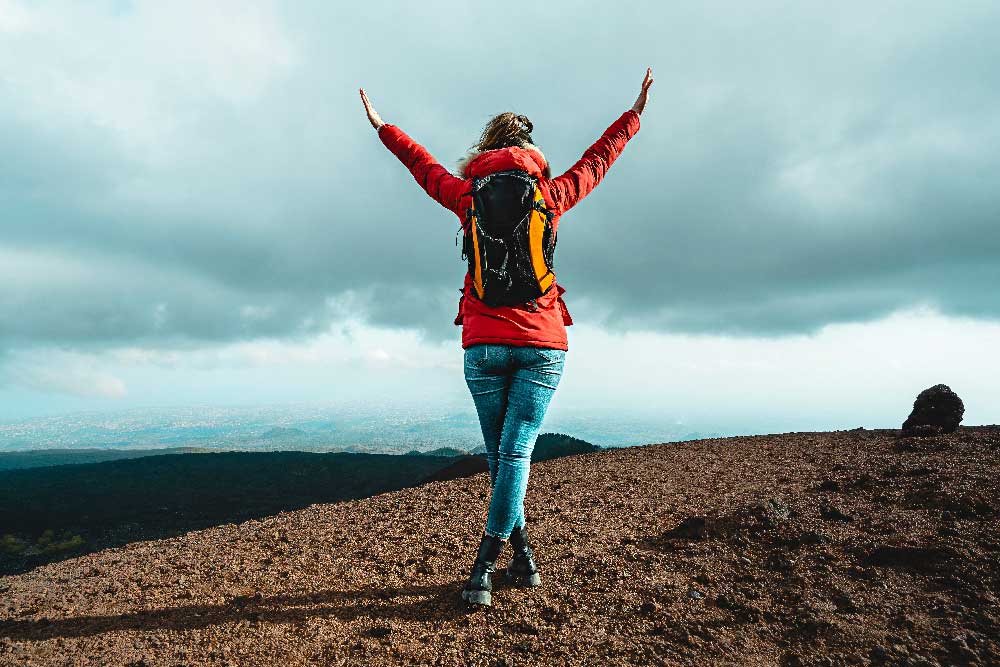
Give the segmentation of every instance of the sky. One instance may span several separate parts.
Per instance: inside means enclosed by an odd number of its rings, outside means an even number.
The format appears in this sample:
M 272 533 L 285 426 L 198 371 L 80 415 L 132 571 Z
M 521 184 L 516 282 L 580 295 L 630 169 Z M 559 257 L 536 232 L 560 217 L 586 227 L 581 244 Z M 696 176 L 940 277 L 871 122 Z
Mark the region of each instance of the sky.
M 919 390 L 944 381 L 966 400 L 966 423 L 1000 422 L 1000 291 L 1000 87 L 1000 6 L 990 2 L 778 3 L 541 3 L 525 14 L 479 3 L 69 2 L 0 1 L 0 368 L 0 421 L 85 410 L 158 405 L 239 405 L 370 396 L 439 400 L 466 397 L 456 308 L 466 266 L 453 242 L 459 220 L 428 198 L 370 128 L 357 93 L 362 85 L 385 121 L 400 127 L 452 169 L 493 114 L 510 109 L 528 115 L 555 174 L 565 170 L 633 103 L 647 65 L 656 78 L 639 130 L 599 187 L 561 220 L 556 272 L 573 319 L 565 372 L 551 409 L 657 415 L 664 420 L 758 432 L 900 425 Z

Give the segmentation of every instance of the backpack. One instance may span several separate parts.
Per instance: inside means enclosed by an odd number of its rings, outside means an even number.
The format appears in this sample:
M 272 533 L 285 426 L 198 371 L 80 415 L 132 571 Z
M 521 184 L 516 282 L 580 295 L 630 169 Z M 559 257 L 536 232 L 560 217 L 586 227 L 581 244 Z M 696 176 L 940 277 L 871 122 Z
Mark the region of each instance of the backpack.
M 475 296 L 490 307 L 519 305 L 529 303 L 535 306 L 534 300 L 548 292 L 554 282 L 553 261 L 556 237 L 552 224 L 554 213 L 546 207 L 535 177 L 522 170 L 507 170 L 472 179 L 472 189 L 465 194 L 472 196 L 472 206 L 468 208 L 466 218 L 461 230 L 465 231 L 461 257 L 467 261 Z

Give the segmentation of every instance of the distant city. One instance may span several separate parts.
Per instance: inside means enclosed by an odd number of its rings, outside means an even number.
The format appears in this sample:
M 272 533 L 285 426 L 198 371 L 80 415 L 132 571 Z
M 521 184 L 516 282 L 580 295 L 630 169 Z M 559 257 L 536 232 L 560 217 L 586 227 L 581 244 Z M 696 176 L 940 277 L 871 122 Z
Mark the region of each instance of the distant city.
M 474 408 L 469 404 L 443 404 L 430 411 L 425 405 L 367 401 L 363 403 L 328 405 L 304 404 L 261 407 L 218 407 L 146 408 L 114 412 L 87 412 L 18 421 L 0 422 L 0 451 L 21 451 L 47 449 L 146 449 L 187 447 L 209 450 L 351 452 L 400 454 L 412 451 L 424 452 L 446 447 L 472 452 L 482 450 L 482 438 Z M 564 410 L 546 419 L 542 432 L 560 432 L 606 448 L 724 436 L 731 433 L 697 431 L 672 422 L 657 423 L 632 416 L 597 415 L 583 409 L 576 413 Z

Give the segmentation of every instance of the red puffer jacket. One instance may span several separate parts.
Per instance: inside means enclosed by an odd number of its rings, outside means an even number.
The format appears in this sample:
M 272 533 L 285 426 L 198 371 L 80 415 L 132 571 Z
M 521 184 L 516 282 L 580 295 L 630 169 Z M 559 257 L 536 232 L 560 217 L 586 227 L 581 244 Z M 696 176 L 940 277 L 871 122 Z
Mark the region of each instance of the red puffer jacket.
M 543 154 L 536 146 L 500 148 L 469 155 L 460 165 L 461 177 L 454 176 L 434 159 L 429 152 L 394 125 L 385 124 L 378 131 L 383 143 L 410 171 L 417 182 L 432 198 L 464 221 L 466 209 L 471 205 L 471 178 L 509 169 L 522 169 L 538 178 L 538 185 L 547 207 L 554 212 L 553 227 L 557 231 L 560 216 L 594 189 L 640 127 L 639 115 L 633 109 L 623 113 L 565 174 L 551 179 L 545 177 L 547 163 Z M 536 309 L 530 309 L 530 305 L 489 307 L 473 295 L 471 276 L 467 272 L 455 324 L 463 325 L 462 348 L 481 343 L 536 346 L 568 350 L 565 326 L 573 324 L 562 298 L 565 289 L 558 284 L 536 300 Z

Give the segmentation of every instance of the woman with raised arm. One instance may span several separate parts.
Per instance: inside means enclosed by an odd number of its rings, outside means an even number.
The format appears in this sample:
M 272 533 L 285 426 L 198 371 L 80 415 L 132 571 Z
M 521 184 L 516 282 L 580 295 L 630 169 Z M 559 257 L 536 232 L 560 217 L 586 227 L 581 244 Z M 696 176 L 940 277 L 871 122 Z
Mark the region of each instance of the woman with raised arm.
M 408 168 L 419 185 L 436 201 L 459 217 L 466 238 L 476 237 L 462 246 L 482 264 L 470 263 L 454 323 L 463 326 L 464 376 L 477 410 L 484 439 L 492 489 L 485 529 L 462 598 L 472 604 L 491 605 L 491 575 L 505 543 L 509 540 L 514 553 L 503 575 L 511 585 L 540 586 L 540 575 L 528 540 L 523 503 L 527 489 L 531 456 L 546 410 L 561 377 L 567 345 L 566 326 L 572 324 L 551 266 L 559 217 L 594 189 L 640 127 L 640 121 L 654 77 L 648 68 L 633 107 L 622 114 L 567 172 L 553 179 L 546 159 L 531 137 L 533 126 L 527 117 L 506 111 L 491 119 L 468 155 L 460 161 L 454 176 L 398 127 L 383 122 L 362 88 L 359 92 L 370 121 L 385 146 Z M 529 190 L 524 221 L 537 210 L 537 236 L 546 235 L 546 252 L 534 254 L 538 292 L 518 303 L 505 303 L 487 294 L 502 281 L 484 276 L 503 275 L 509 290 L 514 274 L 502 274 L 508 256 L 498 270 L 495 261 L 488 260 L 482 244 L 504 242 L 484 233 L 483 213 L 488 201 L 474 193 L 492 178 L 500 183 L 500 174 L 517 176 L 536 190 Z M 503 208 L 494 202 L 490 217 Z

